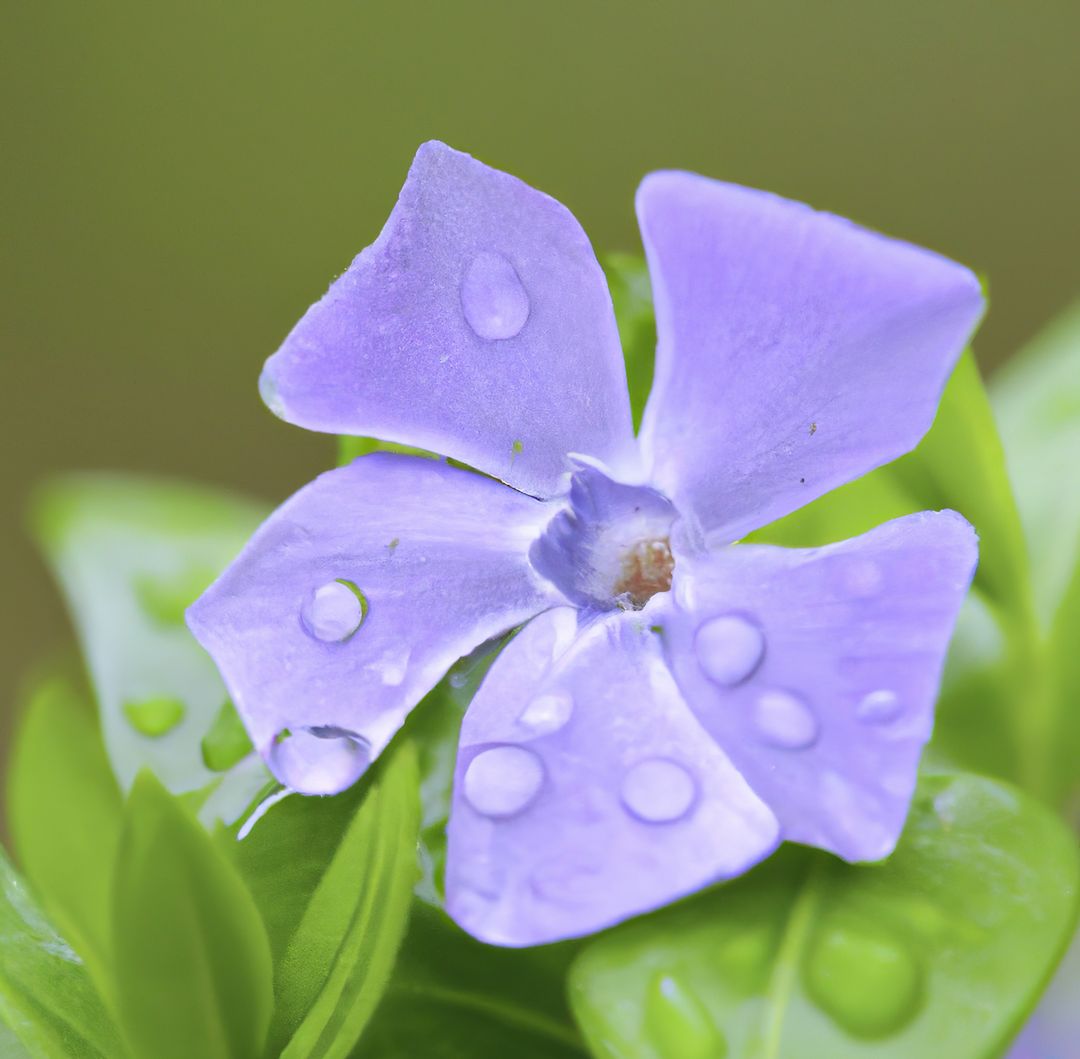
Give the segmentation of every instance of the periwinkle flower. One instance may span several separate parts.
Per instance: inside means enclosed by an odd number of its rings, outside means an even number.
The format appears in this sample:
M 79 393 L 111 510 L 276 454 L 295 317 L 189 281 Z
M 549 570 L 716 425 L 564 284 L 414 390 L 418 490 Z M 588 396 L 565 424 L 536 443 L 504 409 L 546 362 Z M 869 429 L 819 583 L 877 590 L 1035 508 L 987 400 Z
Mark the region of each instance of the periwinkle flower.
M 979 284 L 969 271 L 936 255 L 774 196 L 675 171 L 648 175 L 636 198 L 655 300 L 658 337 L 655 383 L 636 439 L 607 284 L 579 224 L 553 199 L 436 142 L 421 147 L 385 230 L 306 314 L 265 367 L 261 390 L 277 415 L 309 429 L 369 436 L 430 450 L 484 473 L 417 456 L 376 453 L 324 474 L 282 506 L 188 614 L 192 630 L 215 659 L 256 745 L 282 784 L 304 793 L 331 794 L 353 783 L 455 661 L 497 635 L 523 625 L 489 671 L 463 720 L 448 835 L 447 910 L 471 933 L 494 944 L 527 945 L 587 933 L 747 870 L 785 840 L 822 847 L 849 861 L 877 860 L 892 851 L 909 806 L 951 630 L 976 565 L 976 535 L 955 512 L 928 512 L 897 519 L 851 541 L 804 550 L 733 542 L 912 448 L 929 427 L 948 374 L 983 310 Z

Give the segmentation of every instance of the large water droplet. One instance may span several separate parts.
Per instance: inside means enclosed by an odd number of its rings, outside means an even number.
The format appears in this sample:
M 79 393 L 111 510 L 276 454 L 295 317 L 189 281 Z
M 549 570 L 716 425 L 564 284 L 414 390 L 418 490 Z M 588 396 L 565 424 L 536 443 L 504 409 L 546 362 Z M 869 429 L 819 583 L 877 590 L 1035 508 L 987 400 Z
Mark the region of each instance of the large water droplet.
M 335 580 L 326 583 L 313 590 L 301 606 L 301 615 L 305 628 L 316 638 L 325 642 L 341 642 L 353 635 L 363 622 L 367 611 L 366 599 L 356 585 L 347 580 Z
M 284 733 L 274 742 L 269 755 L 270 768 L 279 781 L 292 790 L 305 795 L 330 795 L 345 790 L 359 779 L 371 762 L 371 746 L 365 738 L 347 729 L 328 725 L 297 728 Z
M 777 689 L 770 689 L 759 694 L 754 705 L 754 723 L 759 733 L 771 744 L 786 749 L 800 749 L 808 746 L 814 742 L 818 733 L 818 724 L 809 706 L 802 698 L 791 692 Z
M 156 739 L 166 734 L 180 724 L 186 712 L 184 704 L 178 698 L 167 696 L 155 696 L 144 700 L 128 701 L 123 704 L 123 712 L 130 723 L 140 734 Z
M 676 821 L 686 815 L 696 799 L 696 784 L 691 774 L 681 765 L 668 759 L 654 758 L 639 762 L 630 768 L 624 777 L 621 789 L 621 797 L 625 806 L 633 815 L 646 822 L 653 823 L 664 823 Z
M 892 720 L 899 714 L 901 706 L 899 696 L 893 691 L 885 689 L 878 689 L 870 692 L 863 697 L 856 708 L 856 715 L 860 721 L 875 724 L 887 723 Z
M 764 634 L 756 624 L 737 614 L 728 614 L 709 619 L 699 627 L 695 636 L 695 649 L 699 665 L 710 680 L 723 687 L 735 686 L 749 678 L 760 664 L 765 650 Z
M 284 418 L 285 414 L 284 403 L 280 396 L 276 378 L 267 363 L 262 370 L 258 383 L 259 394 L 267 407 L 276 417 Z
M 536 797 L 544 781 L 544 766 L 536 754 L 523 747 L 505 745 L 482 751 L 470 762 L 464 777 L 464 795 L 476 811 L 490 817 L 509 817 L 526 809 Z
M 685 982 L 670 974 L 660 973 L 653 978 L 649 985 L 644 1005 L 644 1023 L 646 1035 L 658 1053 L 666 1059 L 721 1059 L 728 1054 L 727 1042 L 701 1000 Z
M 480 252 L 470 263 L 462 281 L 460 293 L 462 307 L 468 324 L 481 339 L 499 340 L 512 338 L 520 332 L 528 317 L 530 309 L 529 298 L 514 267 L 506 257 L 498 253 Z
M 536 735 L 544 735 L 554 733 L 567 724 L 573 712 L 573 698 L 567 691 L 556 691 L 533 698 L 518 717 L 519 722 Z
M 923 974 L 916 954 L 896 936 L 868 923 L 852 924 L 834 923 L 821 929 L 810 949 L 804 972 L 807 989 L 812 999 L 842 1027 L 855 1036 L 870 1039 L 884 1037 L 901 1029 L 918 1011 L 923 995 Z

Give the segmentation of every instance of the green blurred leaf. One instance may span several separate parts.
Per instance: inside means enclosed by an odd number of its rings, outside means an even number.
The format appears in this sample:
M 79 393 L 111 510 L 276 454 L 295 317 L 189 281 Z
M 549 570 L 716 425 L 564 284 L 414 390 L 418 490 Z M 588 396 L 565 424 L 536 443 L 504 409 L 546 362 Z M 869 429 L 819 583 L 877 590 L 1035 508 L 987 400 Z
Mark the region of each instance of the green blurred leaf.
M 64 590 L 82 644 L 97 695 L 106 748 L 121 787 L 127 789 L 140 769 L 149 766 L 169 789 L 178 792 L 202 787 L 214 778 L 203 763 L 199 744 L 227 696 L 214 665 L 183 626 L 183 610 L 239 550 L 264 514 L 259 507 L 223 494 L 184 485 L 134 477 L 86 474 L 57 480 L 39 494 L 34 511 L 34 529 Z M 130 717 L 161 721 L 160 704 L 172 701 L 165 724 L 135 725 Z M 183 717 L 177 722 L 175 703 L 182 707 Z
M 267 926 L 274 958 L 276 1005 L 268 1053 L 295 1059 L 347 1056 L 384 990 L 405 929 L 416 875 L 416 836 L 419 823 L 418 778 L 415 751 L 410 743 L 399 739 L 376 767 L 372 778 L 333 798 L 288 797 L 268 813 L 242 841 L 235 841 L 235 829 L 220 836 L 247 882 Z
M 1001 1050 L 1035 1002 L 1075 924 L 1080 867 L 1074 838 L 1045 807 L 1004 785 L 971 775 L 924 777 L 899 849 L 883 864 L 853 867 L 817 851 L 789 846 L 745 878 L 597 938 L 582 952 L 571 973 L 571 1003 L 596 1056 L 626 1059 L 698 1059 L 726 1055 L 734 1059 L 853 1059 L 871 1054 L 882 1057 L 947 1056 L 951 1059 L 989 1059 Z
M 528 950 L 506 950 L 483 945 L 462 932 L 442 912 L 418 901 L 414 908 L 408 934 L 386 994 L 354 1053 L 356 1059 L 399 1059 L 411 1055 L 427 1059 L 478 1059 L 491 1056 L 518 1059 L 578 1059 L 587 1054 L 567 1009 L 563 984 L 567 966 L 577 947 L 568 944 Z
M 226 700 L 216 716 L 212 725 L 200 744 L 203 761 L 207 768 L 214 772 L 225 772 L 238 763 L 252 751 L 252 744 L 245 727 L 231 700 Z
M 351 462 L 357 457 L 377 451 L 385 451 L 428 458 L 437 458 L 436 454 L 411 446 L 380 440 L 374 438 L 339 435 L 338 440 L 338 465 L 341 466 Z
M 117 1003 L 124 1029 L 135 1056 L 157 1059 L 252 1059 L 261 1055 L 273 1008 L 273 975 L 269 943 L 255 905 L 234 867 L 223 857 L 205 831 L 148 771 L 139 774 L 127 802 L 113 893 L 113 946 Z
M 652 385 L 656 339 L 656 332 L 648 270 L 645 261 L 640 255 L 626 254 L 611 254 L 604 257 L 602 263 L 610 290 L 626 365 L 627 379 L 635 428 L 640 426 L 642 414 Z
M 48 922 L 0 848 L 0 1021 L 6 1024 L 35 1059 L 122 1059 L 127 1053 L 80 959 Z
M 112 871 L 121 828 L 121 795 L 108 764 L 92 707 L 71 678 L 54 674 L 41 681 L 30 696 L 16 736 L 7 778 L 8 823 L 16 856 L 50 916 L 93 968 L 99 982 L 109 947 L 109 899 Z

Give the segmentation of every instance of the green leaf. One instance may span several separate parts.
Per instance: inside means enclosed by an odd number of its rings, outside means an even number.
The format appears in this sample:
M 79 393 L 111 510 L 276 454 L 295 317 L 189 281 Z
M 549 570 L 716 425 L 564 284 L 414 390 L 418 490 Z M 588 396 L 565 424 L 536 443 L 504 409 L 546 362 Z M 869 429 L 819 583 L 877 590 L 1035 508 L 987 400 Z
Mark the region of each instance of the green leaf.
M 200 788 L 215 778 L 203 763 L 200 744 L 226 697 L 217 669 L 183 625 L 183 610 L 234 556 L 260 521 L 262 509 L 214 491 L 137 477 L 87 474 L 56 480 L 38 496 L 33 518 L 36 533 L 64 590 L 83 647 L 98 700 L 105 745 L 121 788 L 128 789 L 139 769 L 149 766 L 169 789 L 178 792 Z
M 645 261 L 640 255 L 626 254 L 606 255 L 602 262 L 610 290 L 626 365 L 626 371 L 635 428 L 640 426 L 642 414 L 652 385 L 656 339 L 656 332 L 648 270 Z
M 253 751 L 252 744 L 245 727 L 231 700 L 226 700 L 219 711 L 211 727 L 200 743 L 203 761 L 207 768 L 214 772 L 226 772 Z
M 377 451 L 385 451 L 428 458 L 437 458 L 436 454 L 416 447 L 380 440 L 373 438 L 342 435 L 338 437 L 338 465 L 343 466 L 358 457 Z
M 624 1059 L 780 1059 L 947 1056 L 951 1059 L 986 1059 L 998 1055 L 1033 1005 L 1075 925 L 1080 870 L 1074 838 L 1045 807 L 1005 785 L 971 775 L 924 777 L 898 851 L 882 864 L 852 867 L 819 852 L 790 846 L 744 878 L 597 938 L 582 952 L 571 973 L 571 1002 L 595 1056 Z
M 0 1022 L 5 1023 L 35 1059 L 120 1059 L 127 1054 L 81 960 L 49 923 L 0 848 Z
M 416 874 L 416 837 L 419 824 L 418 779 L 415 751 L 410 743 L 399 739 L 376 767 L 373 778 L 334 798 L 288 797 L 278 805 L 239 843 L 229 831 L 221 836 L 250 887 L 268 930 L 274 956 L 276 1007 L 270 1037 L 270 1054 L 295 1059 L 347 1056 L 384 990 L 405 930 Z
M 568 944 L 528 950 L 511 950 L 489 947 L 470 938 L 437 909 L 418 901 L 414 907 L 409 932 L 384 998 L 354 1053 L 357 1059 L 399 1059 L 406 1056 L 422 1056 L 426 1059 L 474 1059 L 506 1056 L 515 1059 L 579 1059 L 587 1054 L 567 1009 L 563 985 L 566 969 L 576 947 Z
M 273 1005 L 273 975 L 269 943 L 254 903 L 235 869 L 217 849 L 210 837 L 148 771 L 138 775 L 127 804 L 113 892 L 113 945 L 117 1007 L 134 1055 L 165 1059 L 255 1059 L 262 1053 Z
M 1035 596 L 1043 623 L 1048 627 L 1080 560 L 1080 490 L 1076 486 L 1080 454 L 1080 303 L 1076 304 L 999 371 L 992 380 L 991 395 L 1005 447 L 1008 469 L 1018 502 L 1032 562 Z
M 112 871 L 121 828 L 121 796 L 105 755 L 95 715 L 85 695 L 68 676 L 54 675 L 41 681 L 29 698 L 16 738 L 7 777 L 8 821 L 15 854 L 48 913 L 99 977 L 109 948 L 109 899 Z

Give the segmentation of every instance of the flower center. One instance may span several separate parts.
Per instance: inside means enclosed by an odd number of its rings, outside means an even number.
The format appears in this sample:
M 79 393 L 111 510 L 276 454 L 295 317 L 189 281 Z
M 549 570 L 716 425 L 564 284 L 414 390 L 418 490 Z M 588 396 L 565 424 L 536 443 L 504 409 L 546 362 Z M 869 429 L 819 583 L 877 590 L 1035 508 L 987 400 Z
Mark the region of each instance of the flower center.
M 640 609 L 655 595 L 670 589 L 675 562 L 669 543 L 670 528 L 677 514 L 669 499 L 650 487 L 618 483 L 593 466 L 583 466 L 573 475 L 566 506 L 553 518 L 531 549 L 530 558 L 535 569 L 555 584 L 569 600 L 583 607 L 602 609 Z

